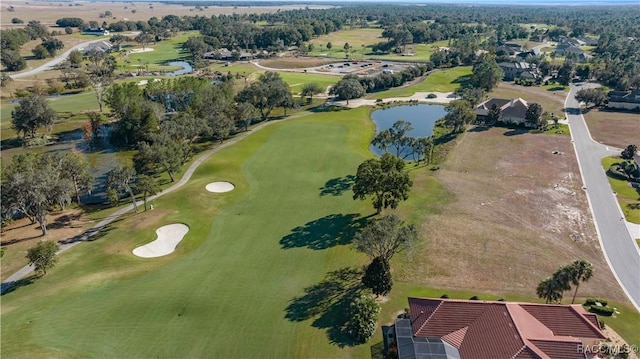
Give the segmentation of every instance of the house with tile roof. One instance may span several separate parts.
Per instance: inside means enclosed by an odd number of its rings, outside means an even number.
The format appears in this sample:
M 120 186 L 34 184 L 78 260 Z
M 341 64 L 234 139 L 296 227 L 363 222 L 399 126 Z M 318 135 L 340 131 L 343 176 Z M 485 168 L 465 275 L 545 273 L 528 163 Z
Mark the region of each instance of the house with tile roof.
M 585 359 L 592 348 L 606 338 L 602 332 L 595 314 L 588 313 L 579 305 L 560 305 L 491 301 L 409 298 L 409 313 L 396 320 L 394 325 L 386 329 L 385 347 L 397 347 L 398 358 L 403 359 L 416 358 L 427 359 Z
M 511 99 L 491 98 L 476 106 L 474 109 L 477 121 L 483 123 L 491 122 L 488 118 L 490 112 L 494 107 L 500 110 L 500 115 L 497 121 L 507 124 L 534 126 L 536 124 L 529 124 L 526 120 L 526 113 L 529 105 L 523 98 Z

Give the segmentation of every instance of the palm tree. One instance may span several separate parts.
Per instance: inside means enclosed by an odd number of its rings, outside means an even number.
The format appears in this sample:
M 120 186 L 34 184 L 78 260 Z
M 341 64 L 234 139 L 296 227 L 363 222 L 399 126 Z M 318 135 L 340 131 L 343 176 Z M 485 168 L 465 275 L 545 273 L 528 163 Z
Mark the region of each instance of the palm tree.
M 592 265 L 588 262 L 584 260 L 575 260 L 571 265 L 571 275 L 571 284 L 575 285 L 575 289 L 571 304 L 573 304 L 575 300 L 577 292 L 580 282 L 587 282 L 593 275 L 593 270 Z
M 559 284 L 555 278 L 548 277 L 539 284 L 536 290 L 538 297 L 545 299 L 546 303 L 553 303 L 561 301 L 562 297 L 562 291 L 559 287 Z
M 561 302 L 563 295 L 564 291 L 567 291 L 571 289 L 571 285 L 573 276 L 573 269 L 571 265 L 565 265 L 559 269 L 553 274 L 553 278 L 556 283 L 557 288 L 560 292 L 560 298 L 559 302 Z

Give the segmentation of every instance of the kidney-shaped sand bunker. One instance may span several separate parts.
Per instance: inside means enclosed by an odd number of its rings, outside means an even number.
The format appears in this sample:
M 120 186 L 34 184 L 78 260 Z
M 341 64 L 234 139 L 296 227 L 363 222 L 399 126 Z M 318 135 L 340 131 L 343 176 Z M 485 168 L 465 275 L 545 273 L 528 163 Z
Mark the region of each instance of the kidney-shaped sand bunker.
M 152 242 L 136 248 L 132 251 L 134 255 L 145 258 L 150 258 L 163 256 L 174 252 L 179 242 L 182 240 L 189 230 L 189 226 L 179 223 L 177 224 L 173 224 L 162 226 L 156 230 L 157 239 Z

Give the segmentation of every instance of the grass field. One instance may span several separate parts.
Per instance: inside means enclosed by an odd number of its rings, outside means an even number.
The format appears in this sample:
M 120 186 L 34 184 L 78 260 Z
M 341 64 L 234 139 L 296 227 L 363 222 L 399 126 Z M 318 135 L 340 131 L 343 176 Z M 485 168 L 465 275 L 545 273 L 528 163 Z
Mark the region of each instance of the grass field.
M 328 88 L 327 87 L 336 83 L 340 80 L 339 76 L 324 75 L 316 74 L 299 73 L 285 72 L 279 72 L 280 76 L 289 86 L 293 94 L 299 94 L 304 84 L 313 83 L 317 83 L 324 89 Z
M 605 109 L 590 109 L 582 112 L 588 126 L 590 134 L 594 140 L 602 143 L 620 148 L 624 148 L 628 145 L 638 143 L 638 135 L 640 128 L 640 117 L 637 113 L 617 111 L 609 111 Z
M 103 236 L 63 254 L 57 267 L 45 277 L 3 296 L 2 315 L 3 325 L 2 356 L 14 358 L 55 357 L 199 357 L 369 357 L 371 344 L 381 341 L 379 329 L 369 344 L 353 347 L 339 332 L 345 304 L 340 300 L 357 281 L 347 269 L 362 266 L 367 260 L 347 246 L 358 223 L 374 212 L 369 202 L 353 201 L 346 187 L 330 185 L 354 173 L 359 162 L 371 156 L 366 149 L 374 129 L 366 108 L 314 114 L 273 125 L 224 150 L 205 162 L 183 189 L 154 201 L 155 211 L 129 215 L 115 223 Z M 618 300 L 624 297 L 592 242 L 575 244 L 563 236 L 571 225 L 588 234 L 594 231 L 586 224 L 562 217 L 536 218 L 546 203 L 544 197 L 559 201 L 555 192 L 526 192 L 557 180 L 576 162 L 534 150 L 553 147 L 570 154 L 570 144 L 556 136 L 540 135 L 504 136 L 505 129 L 468 133 L 444 168 L 434 173 L 423 166 L 410 170 L 414 185 L 410 198 L 397 212 L 418 225 L 422 240 L 411 254 L 394 257 L 395 287 L 380 316 L 380 324 L 389 323 L 406 304 L 406 296 L 439 296 L 444 292 L 457 299 L 478 295 L 483 299 L 532 300 L 536 281 L 552 272 L 569 257 L 583 256 L 595 265 L 597 275 L 581 287 L 579 295 L 602 296 Z M 153 239 L 157 227 L 176 222 L 188 224 L 191 230 L 173 255 L 150 260 L 134 257 L 130 250 Z M 621 315 L 609 324 L 628 338 L 638 337 L 632 324 L 640 317 L 621 303 Z M 237 190 L 223 195 L 206 193 L 203 186 L 218 179 L 234 182 Z M 528 175 L 553 158 L 558 174 L 548 172 L 544 178 Z M 562 197 L 561 202 L 568 207 L 585 200 Z M 344 275 L 339 279 L 329 273 L 337 270 Z M 514 208 L 526 211 L 514 217 Z M 564 186 L 577 185 L 570 179 Z M 550 222 L 555 228 L 539 225 Z
M 308 42 L 314 45 L 314 50 L 310 55 L 317 55 L 321 53 L 327 53 L 329 56 L 333 53 L 342 52 L 342 57 L 344 57 L 344 52 L 343 48 L 345 43 L 349 43 L 358 54 L 362 49 L 362 45 L 367 47 L 385 40 L 381 36 L 383 30 L 379 28 L 359 28 L 355 29 L 341 30 L 318 37 Z M 332 48 L 328 50 L 326 46 L 330 41 L 332 45 Z
M 618 201 L 627 221 L 640 224 L 640 192 L 630 186 L 629 182 L 607 176 L 613 190 L 616 194 Z M 606 171 L 614 164 L 624 162 L 620 158 L 606 157 L 602 161 L 604 170 Z
M 154 51 L 137 53 L 129 55 L 130 62 L 126 63 L 122 54 L 117 54 L 116 58 L 118 61 L 119 68 L 127 68 L 131 71 L 135 71 L 139 66 L 143 66 L 149 65 L 149 71 L 168 71 L 175 70 L 175 67 L 165 65 L 166 62 L 174 60 L 181 60 L 189 54 L 182 51 L 181 44 L 187 41 L 189 37 L 198 36 L 198 32 L 193 31 L 191 32 L 185 32 L 166 40 L 158 42 L 156 45 L 151 44 L 147 46 L 154 49 Z
M 354 202 L 349 194 L 320 196 L 321 189 L 328 180 L 349 175 L 367 155 L 366 143 L 372 130 L 367 108 L 351 111 L 350 121 L 338 120 L 334 113 L 316 115 L 314 120 L 300 120 L 290 124 L 275 125 L 250 137 L 240 145 L 224 151 L 201 167 L 184 190 L 156 201 L 156 210 L 124 219 L 105 237 L 78 247 L 63 256 L 57 269 L 41 280 L 3 297 L 3 356 L 16 357 L 29 351 L 36 356 L 135 356 L 187 356 L 248 357 L 262 356 L 293 357 L 326 357 L 361 356 L 369 350 L 366 346 L 342 350 L 327 341 L 325 325 L 313 324 L 315 319 L 285 319 L 286 310 L 292 299 L 304 293 L 303 288 L 317 283 L 327 271 L 363 264 L 364 258 L 344 246 L 350 237 L 335 238 L 335 230 L 357 218 L 371 214 L 370 203 Z M 150 240 L 159 225 L 183 221 L 190 226 L 190 232 L 176 254 L 155 260 L 142 260 L 130 254 L 131 249 Z M 204 193 L 204 184 L 218 179 L 231 180 L 238 188 L 227 196 Z M 18 305 L 22 294 L 30 297 L 38 313 Z M 185 328 L 200 334 L 185 337 Z M 105 302 L 96 298 L 111 298 Z M 85 328 L 92 328 L 89 336 Z
M 471 67 L 457 67 L 455 68 L 435 71 L 424 79 L 424 81 L 410 86 L 379 92 L 368 96 L 368 98 L 374 99 L 392 97 L 403 97 L 410 96 L 417 92 L 450 92 L 455 90 L 460 87 L 465 80 L 471 73 Z

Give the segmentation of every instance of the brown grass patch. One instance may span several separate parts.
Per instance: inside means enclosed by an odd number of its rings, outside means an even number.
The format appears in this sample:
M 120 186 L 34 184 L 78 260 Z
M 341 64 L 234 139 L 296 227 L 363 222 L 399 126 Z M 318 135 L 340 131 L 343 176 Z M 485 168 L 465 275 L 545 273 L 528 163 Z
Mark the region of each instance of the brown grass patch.
M 626 302 L 626 298 L 613 276 L 602 254 L 584 193 L 574 152 L 567 136 L 539 134 L 524 134 L 507 136 L 510 130 L 502 128 L 492 128 L 485 131 L 466 133 L 435 176 L 455 199 L 442 207 L 438 214 L 426 216 L 419 231 L 428 242 L 399 273 L 399 280 L 415 283 L 423 283 L 429 287 L 500 293 L 514 293 L 534 297 L 537 284 L 560 266 L 579 258 L 587 260 L 594 265 L 595 276 L 587 283 L 580 286 L 580 296 L 601 296 Z M 558 150 L 561 154 L 553 155 L 552 150 Z
M 85 22 L 96 21 L 100 24 L 104 21 L 111 22 L 126 19 L 132 21 L 146 21 L 153 17 L 161 18 L 168 15 L 175 15 L 181 17 L 185 15 L 211 17 L 209 16 L 222 14 L 269 13 L 293 9 L 300 9 L 306 6 L 313 8 L 328 8 L 333 6 L 315 5 L 297 5 L 259 6 L 206 6 L 202 5 L 202 10 L 196 9 L 196 5 L 189 6 L 156 2 L 117 3 L 111 2 L 75 2 L 71 3 L 61 2 L 28 1 L 30 2 L 8 0 L 3 2 L 3 8 L 12 5 L 16 11 L 2 18 L 2 28 L 15 27 L 10 24 L 11 17 L 19 17 L 26 24 L 31 20 L 39 20 L 43 25 L 55 26 L 56 20 L 65 17 L 81 17 Z M 98 16 L 108 10 L 112 12 L 112 18 L 102 18 Z
M 93 221 L 84 217 L 82 210 L 67 210 L 53 213 L 47 216 L 48 222 L 48 232 L 46 236 L 42 236 L 38 224 L 31 224 L 29 220 L 25 218 L 16 221 L 10 225 L 2 229 L 0 245 L 1 244 L 5 251 L 1 263 L 2 272 L 0 276 L 3 280 L 28 263 L 25 257 L 28 249 L 32 247 L 38 242 L 44 240 L 48 240 L 57 241 L 71 238 L 80 234 L 91 225 L 93 225 Z
M 548 111 L 553 113 L 560 118 L 564 118 L 564 101 L 568 93 L 564 91 L 551 91 L 535 86 L 526 86 L 516 85 L 512 83 L 502 82 L 489 94 L 489 97 L 505 98 L 509 99 L 518 97 L 522 98 L 529 103 L 538 103 L 543 106 L 544 111 Z
M 313 58 L 309 57 L 307 58 L 288 58 L 274 59 L 264 60 L 260 62 L 260 65 L 270 68 L 281 69 L 292 69 L 314 67 L 337 62 L 335 60 L 327 59 Z
M 624 148 L 630 144 L 639 144 L 638 139 L 640 132 L 640 115 L 636 113 L 624 112 L 608 111 L 604 109 L 591 109 L 583 114 L 588 126 L 590 134 L 595 141 L 620 148 Z

